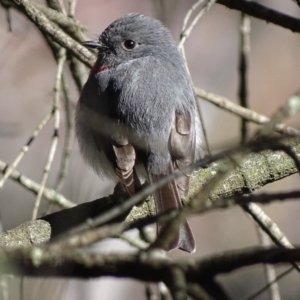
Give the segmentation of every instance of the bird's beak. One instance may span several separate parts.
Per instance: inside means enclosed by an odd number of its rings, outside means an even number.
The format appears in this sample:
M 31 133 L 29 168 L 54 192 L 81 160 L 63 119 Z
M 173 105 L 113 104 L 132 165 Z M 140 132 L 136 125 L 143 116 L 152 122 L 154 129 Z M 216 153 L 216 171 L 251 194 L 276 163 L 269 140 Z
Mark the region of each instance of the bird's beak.
M 89 48 L 97 49 L 101 48 L 102 45 L 101 44 L 99 41 L 86 41 L 81 43 L 83 44 L 83 45 Z

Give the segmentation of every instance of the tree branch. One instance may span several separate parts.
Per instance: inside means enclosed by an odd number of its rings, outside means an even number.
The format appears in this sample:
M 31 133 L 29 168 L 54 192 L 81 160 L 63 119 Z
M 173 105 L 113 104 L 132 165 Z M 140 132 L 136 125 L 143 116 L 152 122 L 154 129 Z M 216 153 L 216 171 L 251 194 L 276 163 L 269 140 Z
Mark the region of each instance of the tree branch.
M 237 10 L 247 14 L 248 15 L 265 21 L 268 23 L 272 23 L 287 29 L 289 29 L 293 32 L 300 32 L 300 20 L 294 17 L 285 14 L 267 7 L 255 2 L 250 1 L 246 0 L 218 0 L 217 3 L 221 4 L 231 9 Z

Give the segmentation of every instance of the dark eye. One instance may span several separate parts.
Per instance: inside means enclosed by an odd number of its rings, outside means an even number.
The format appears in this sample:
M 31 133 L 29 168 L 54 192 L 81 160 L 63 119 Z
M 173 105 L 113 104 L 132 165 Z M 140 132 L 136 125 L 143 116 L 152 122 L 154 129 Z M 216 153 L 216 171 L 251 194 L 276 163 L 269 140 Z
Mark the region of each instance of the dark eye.
M 130 50 L 132 50 L 136 47 L 137 43 L 135 41 L 131 40 L 125 40 L 123 43 L 125 49 Z

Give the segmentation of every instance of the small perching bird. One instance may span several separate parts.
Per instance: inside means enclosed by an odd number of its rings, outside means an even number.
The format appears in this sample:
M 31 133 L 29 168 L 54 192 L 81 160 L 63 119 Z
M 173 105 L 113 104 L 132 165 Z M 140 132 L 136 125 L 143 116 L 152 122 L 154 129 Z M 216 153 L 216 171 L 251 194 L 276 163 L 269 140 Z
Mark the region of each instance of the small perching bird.
M 169 31 L 157 20 L 141 14 L 129 14 L 111 23 L 100 36 L 98 41 L 85 42 L 84 45 L 98 50 L 98 58 L 82 91 L 76 110 L 76 131 L 81 152 L 86 161 L 92 166 L 97 173 L 121 183 L 131 197 L 135 194 L 143 181 L 150 183 L 155 183 L 165 176 L 192 163 L 201 156 L 200 126 L 197 116 L 195 98 L 191 81 L 186 69 L 183 58 L 178 49 Z M 181 199 L 187 195 L 189 188 L 189 173 L 177 179 L 169 182 L 154 193 L 157 214 L 176 208 L 182 208 Z M 177 248 L 190 252 L 195 252 L 195 242 L 189 226 L 185 221 L 172 243 L 165 250 Z M 158 224 L 158 233 L 163 229 L 163 224 Z

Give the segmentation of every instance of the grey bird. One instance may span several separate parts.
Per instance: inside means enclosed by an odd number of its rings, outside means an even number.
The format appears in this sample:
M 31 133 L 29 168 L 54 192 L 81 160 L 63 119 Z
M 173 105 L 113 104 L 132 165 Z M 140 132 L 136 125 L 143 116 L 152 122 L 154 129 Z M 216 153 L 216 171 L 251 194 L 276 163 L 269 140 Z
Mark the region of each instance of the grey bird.
M 201 137 L 199 120 L 197 116 L 195 98 L 191 80 L 185 66 L 184 60 L 169 31 L 161 22 L 143 14 L 129 14 L 118 19 L 106 28 L 97 41 L 84 42 L 85 46 L 99 50 L 97 60 L 82 91 L 76 110 L 76 132 L 81 152 L 84 158 L 98 174 L 120 182 L 129 195 L 133 196 L 144 182 L 151 184 L 157 182 L 165 176 L 194 162 L 201 157 Z M 189 188 L 190 174 L 186 174 L 180 178 L 172 181 L 153 193 L 158 214 L 182 207 L 181 199 L 187 195 Z M 189 224 L 185 222 L 170 245 L 164 250 L 168 251 L 177 248 L 190 252 L 195 252 L 195 242 Z M 158 235 L 164 227 L 164 224 L 158 224 Z

